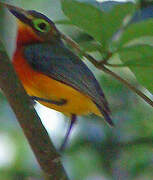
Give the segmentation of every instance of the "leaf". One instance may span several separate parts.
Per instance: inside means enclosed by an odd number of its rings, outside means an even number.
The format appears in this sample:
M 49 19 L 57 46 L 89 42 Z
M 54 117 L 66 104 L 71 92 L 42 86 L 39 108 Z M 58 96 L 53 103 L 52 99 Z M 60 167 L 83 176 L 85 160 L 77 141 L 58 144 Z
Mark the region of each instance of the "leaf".
M 90 52 L 97 51 L 101 51 L 102 46 L 101 48 L 100 44 L 97 43 L 92 41 L 84 41 L 86 42 L 79 43 L 80 47 L 82 48 L 84 52 Z
M 89 4 L 85 3 L 78 2 L 74 0 L 61 0 L 62 4 L 62 7 L 63 11 L 73 24 L 84 30 L 86 32 L 92 36 L 99 42 L 100 42 L 105 50 L 108 48 L 111 39 L 115 32 L 119 29 L 122 24 L 125 17 L 127 15 L 133 12 L 135 6 L 131 3 L 127 3 L 122 5 L 116 5 L 112 10 L 108 12 L 104 12 Z
M 134 66 L 140 65 L 141 66 L 153 66 L 153 47 L 148 45 L 134 45 L 136 46 L 131 46 L 123 49 L 120 51 L 119 52 L 120 56 L 124 58 L 124 64 L 128 64 Z
M 125 48 L 120 51 L 119 52 L 120 58 L 123 63 L 124 64 L 128 66 L 135 75 L 138 81 L 151 92 L 153 93 L 153 47 L 148 45 L 139 45 L 135 46 L 131 46 L 127 48 Z
M 123 46 L 124 47 L 129 47 L 135 45 L 148 45 L 153 46 L 153 36 L 143 36 L 137 39 L 133 39 L 135 40 L 130 41 Z
M 130 25 L 123 33 L 120 40 L 119 41 L 119 45 L 120 47 L 131 41 L 147 36 L 153 36 L 153 17 L 152 19 L 137 23 L 133 24 Z

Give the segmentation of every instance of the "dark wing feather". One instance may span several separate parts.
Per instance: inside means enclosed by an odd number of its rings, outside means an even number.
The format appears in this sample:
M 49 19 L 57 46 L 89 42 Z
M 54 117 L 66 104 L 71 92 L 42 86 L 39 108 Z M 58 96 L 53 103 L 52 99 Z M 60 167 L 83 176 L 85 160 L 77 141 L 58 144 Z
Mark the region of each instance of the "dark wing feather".
M 89 96 L 92 100 L 97 106 L 99 108 L 105 119 L 110 125 L 114 125 L 113 124 L 109 116 L 110 111 L 106 100 L 99 84 L 95 78 L 93 74 L 89 69 L 82 61 L 82 60 L 68 49 L 66 48 L 62 42 L 59 42 L 61 43 L 55 45 L 51 44 L 38 44 L 28 45 L 24 50 L 24 55 L 30 65 L 36 70 L 54 79 L 62 82 Z

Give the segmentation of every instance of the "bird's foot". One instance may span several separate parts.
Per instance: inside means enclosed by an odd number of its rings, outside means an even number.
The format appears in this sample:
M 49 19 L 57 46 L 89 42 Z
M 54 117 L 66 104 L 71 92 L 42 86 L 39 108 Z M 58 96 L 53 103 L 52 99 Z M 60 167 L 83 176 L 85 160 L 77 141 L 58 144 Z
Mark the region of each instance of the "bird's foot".
M 65 150 L 68 140 L 69 137 L 71 132 L 72 128 L 74 125 L 77 119 L 76 115 L 74 114 L 72 114 L 71 118 L 70 125 L 66 133 L 66 135 L 62 144 L 59 150 L 61 151 L 59 152 L 63 152 Z

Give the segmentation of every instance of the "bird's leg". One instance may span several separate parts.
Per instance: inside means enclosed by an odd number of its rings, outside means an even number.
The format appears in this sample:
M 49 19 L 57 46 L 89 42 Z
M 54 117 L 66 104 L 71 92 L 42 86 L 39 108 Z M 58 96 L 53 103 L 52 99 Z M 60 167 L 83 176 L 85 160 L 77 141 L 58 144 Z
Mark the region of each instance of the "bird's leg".
M 76 115 L 74 114 L 71 115 L 70 125 L 66 133 L 66 135 L 62 144 L 60 148 L 60 152 L 64 152 L 63 151 L 65 148 L 68 141 L 69 136 L 71 132 L 72 128 L 74 125 L 77 119 Z
M 34 96 L 30 96 L 30 97 L 32 100 L 41 101 L 48 103 L 54 104 L 60 106 L 64 105 L 64 103 L 65 105 L 67 101 L 64 99 L 59 100 L 59 101 L 52 100 L 48 99 L 50 100 L 42 98 Z

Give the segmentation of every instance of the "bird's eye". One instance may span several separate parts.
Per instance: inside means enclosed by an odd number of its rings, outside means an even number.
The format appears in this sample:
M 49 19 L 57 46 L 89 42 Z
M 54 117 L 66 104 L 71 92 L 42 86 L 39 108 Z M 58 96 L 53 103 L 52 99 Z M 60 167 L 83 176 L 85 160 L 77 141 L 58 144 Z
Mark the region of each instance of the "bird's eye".
M 46 33 L 49 32 L 51 27 L 49 23 L 43 19 L 34 19 L 33 21 L 34 27 L 37 31 Z

